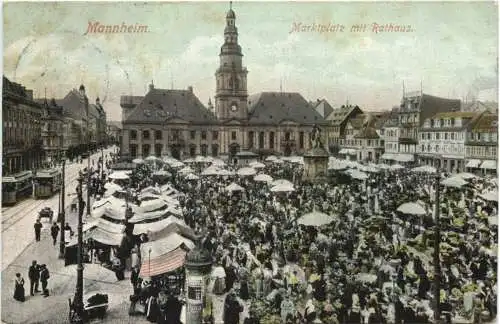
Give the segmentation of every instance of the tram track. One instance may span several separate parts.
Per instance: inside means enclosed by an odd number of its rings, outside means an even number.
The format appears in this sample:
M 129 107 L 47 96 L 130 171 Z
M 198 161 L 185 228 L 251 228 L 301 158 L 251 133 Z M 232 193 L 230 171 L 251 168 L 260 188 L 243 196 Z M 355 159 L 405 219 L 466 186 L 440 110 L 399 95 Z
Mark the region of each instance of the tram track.
M 27 210 L 21 210 L 24 208 L 21 208 L 20 212 L 16 212 L 11 216 L 5 219 L 4 220 L 2 216 L 2 232 L 6 231 L 17 223 L 21 220 L 27 215 L 31 214 L 38 209 L 43 205 L 52 205 L 54 202 L 54 198 L 58 198 L 59 193 L 47 199 L 39 200 L 35 200 L 33 205 Z M 74 173 L 70 178 L 66 180 L 65 186 L 70 185 L 74 180 L 78 178 L 78 171 L 75 175 Z M 57 213 L 53 216 L 57 217 Z M 8 222 L 13 219 L 15 219 L 11 222 Z

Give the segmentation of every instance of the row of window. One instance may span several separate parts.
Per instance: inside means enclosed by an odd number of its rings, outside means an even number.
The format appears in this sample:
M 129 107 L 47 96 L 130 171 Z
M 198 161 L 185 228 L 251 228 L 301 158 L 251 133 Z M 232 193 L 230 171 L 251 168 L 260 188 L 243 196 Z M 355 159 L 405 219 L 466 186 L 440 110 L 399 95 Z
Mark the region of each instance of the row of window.
M 420 138 L 423 140 L 464 140 L 464 132 L 422 132 Z M 491 142 L 497 142 L 497 133 L 467 133 L 467 140 L 473 140 Z
M 496 158 L 497 156 L 497 147 L 495 146 L 487 147 L 489 146 L 467 146 L 466 148 L 467 156 L 485 157 L 489 157 Z
M 454 153 L 459 154 L 464 153 L 464 146 L 456 144 L 450 145 L 447 144 L 443 145 L 436 145 L 432 146 L 429 144 L 427 145 L 421 144 L 420 148 L 421 152 L 426 153 Z
M 345 140 L 341 140 L 341 145 L 352 146 L 358 146 L 377 147 L 384 146 L 384 140 L 370 139 L 366 140 L 354 139 L 347 139 Z
M 162 140 L 163 138 L 163 132 L 160 130 L 155 130 L 154 133 L 154 138 L 157 140 Z M 142 132 L 142 139 L 146 140 L 151 139 L 151 134 L 149 130 L 145 130 L 143 131 Z M 177 139 L 181 138 L 181 130 L 173 130 L 171 131 L 173 139 Z M 137 136 L 138 134 L 136 130 L 131 130 L 130 133 L 130 139 L 133 140 L 137 140 Z M 207 137 L 207 131 L 201 131 L 201 139 L 206 141 Z M 212 139 L 217 141 L 218 137 L 218 131 L 212 131 Z M 196 137 L 196 131 L 190 131 L 190 139 L 194 140 Z
M 163 155 L 163 144 L 154 144 L 154 151 L 155 152 L 151 152 L 152 146 L 148 144 L 143 144 L 141 148 L 143 157 L 149 156 L 153 153 L 155 156 L 160 157 Z M 138 155 L 138 144 L 130 144 L 129 148 L 131 157 L 135 159 Z M 208 152 L 208 145 L 202 144 L 200 147 L 200 154 L 203 156 L 207 156 Z M 215 157 L 218 153 L 219 148 L 217 144 L 211 144 L 211 155 Z M 196 145 L 190 145 L 189 148 L 190 156 L 195 158 L 196 154 Z
M 453 127 L 460 126 L 460 123 L 455 122 L 455 118 L 447 118 L 445 119 L 430 119 L 425 122 L 424 127 L 438 128 L 443 127 Z

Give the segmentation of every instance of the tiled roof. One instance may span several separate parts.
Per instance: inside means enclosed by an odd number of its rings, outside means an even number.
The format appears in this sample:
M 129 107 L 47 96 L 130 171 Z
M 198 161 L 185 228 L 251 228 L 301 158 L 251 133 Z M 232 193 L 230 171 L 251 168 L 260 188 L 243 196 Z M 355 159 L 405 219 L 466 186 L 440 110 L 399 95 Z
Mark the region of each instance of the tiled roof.
M 254 124 L 277 124 L 284 120 L 290 120 L 302 124 L 310 124 L 321 123 L 325 119 L 298 93 L 264 92 L 248 96 L 249 123 Z
M 375 118 L 373 126 L 376 129 L 381 129 L 389 119 L 390 117 L 391 119 L 391 112 L 389 111 L 385 112 L 383 112 L 378 115 L 377 118 Z
M 421 113 L 420 124 L 421 127 L 426 119 L 437 113 L 459 111 L 461 106 L 461 100 L 455 99 L 450 99 L 444 98 L 423 94 L 420 101 L 419 105 L 419 109 Z
M 311 104 L 317 112 L 323 116 L 325 118 L 331 114 L 334 110 L 332 106 L 328 103 L 326 99 L 321 99 L 323 100 L 318 99 L 317 102 L 312 102 Z
M 357 116 L 355 116 L 357 117 L 349 120 L 349 121 L 354 129 L 360 129 L 362 128 L 365 121 L 367 117 L 367 115 L 366 114 L 362 114 Z
M 191 90 L 179 90 L 151 89 L 137 106 L 124 121 L 125 123 L 129 122 L 160 123 L 172 118 L 179 118 L 191 123 L 205 123 L 214 122 L 216 119 L 215 115 L 204 106 Z
M 365 126 L 354 136 L 355 138 L 372 139 L 378 139 L 379 137 L 374 127 L 372 126 Z
M 351 105 L 347 106 L 342 106 L 341 108 L 335 109 L 325 118 L 330 121 L 333 126 L 337 126 L 344 122 L 347 117 L 355 110 L 358 109 L 360 112 L 361 110 L 358 106 L 354 106 Z
M 498 128 L 498 115 L 486 113 L 484 113 L 472 123 L 471 127 L 473 131 L 478 131 L 483 130 L 488 131 L 497 132 Z
M 432 118 L 436 119 L 443 118 L 472 118 L 479 114 L 476 112 L 470 112 L 456 111 L 454 112 L 444 112 L 435 114 Z

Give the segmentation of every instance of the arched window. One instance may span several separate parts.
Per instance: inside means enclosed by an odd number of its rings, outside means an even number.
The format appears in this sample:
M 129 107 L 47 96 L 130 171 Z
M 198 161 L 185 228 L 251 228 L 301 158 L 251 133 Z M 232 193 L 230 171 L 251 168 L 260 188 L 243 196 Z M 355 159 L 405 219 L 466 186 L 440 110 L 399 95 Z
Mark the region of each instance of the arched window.
M 233 78 L 230 78 L 229 81 L 229 88 L 232 89 L 233 89 L 234 85 L 234 81 Z

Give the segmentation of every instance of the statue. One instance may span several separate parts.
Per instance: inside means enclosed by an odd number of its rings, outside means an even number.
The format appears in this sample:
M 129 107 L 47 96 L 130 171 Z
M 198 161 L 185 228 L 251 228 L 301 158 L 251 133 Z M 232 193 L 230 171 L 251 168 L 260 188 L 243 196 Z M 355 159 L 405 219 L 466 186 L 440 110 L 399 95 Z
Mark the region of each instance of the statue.
M 321 139 L 321 129 L 316 125 L 315 124 L 311 133 L 311 145 L 312 149 L 319 148 L 323 148 L 323 145 Z

